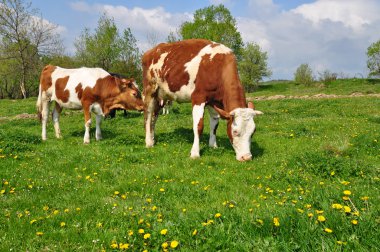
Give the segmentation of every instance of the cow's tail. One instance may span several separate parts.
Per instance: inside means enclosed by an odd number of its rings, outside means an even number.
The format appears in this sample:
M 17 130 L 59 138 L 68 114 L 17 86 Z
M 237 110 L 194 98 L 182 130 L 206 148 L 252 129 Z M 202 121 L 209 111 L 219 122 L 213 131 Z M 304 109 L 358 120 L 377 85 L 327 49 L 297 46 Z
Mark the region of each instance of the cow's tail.
M 41 122 L 42 118 L 42 94 L 41 83 L 39 86 L 39 94 L 37 100 L 36 106 L 38 117 Z

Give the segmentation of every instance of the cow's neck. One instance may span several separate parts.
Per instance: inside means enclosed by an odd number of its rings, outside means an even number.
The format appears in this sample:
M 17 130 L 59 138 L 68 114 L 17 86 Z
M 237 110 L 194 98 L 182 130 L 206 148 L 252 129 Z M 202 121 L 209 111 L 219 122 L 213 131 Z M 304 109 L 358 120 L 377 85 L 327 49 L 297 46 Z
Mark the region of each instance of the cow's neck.
M 227 88 L 224 88 L 223 102 L 223 106 L 225 111 L 230 112 L 235 109 L 238 108 L 246 108 L 247 106 L 243 87 L 241 86 L 240 81 L 236 81 L 238 82 L 230 83 Z

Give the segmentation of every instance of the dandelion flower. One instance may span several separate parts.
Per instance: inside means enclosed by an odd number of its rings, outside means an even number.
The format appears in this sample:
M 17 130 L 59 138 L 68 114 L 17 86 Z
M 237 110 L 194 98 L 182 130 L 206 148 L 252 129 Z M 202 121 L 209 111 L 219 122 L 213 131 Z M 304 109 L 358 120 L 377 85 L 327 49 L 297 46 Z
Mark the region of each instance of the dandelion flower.
M 49 207 L 48 206 L 44 206 L 43 209 L 45 211 L 49 210 Z
M 197 235 L 198 232 L 196 228 L 192 233 L 192 237 L 193 236 Z
M 61 222 L 60 225 L 60 227 L 65 227 L 66 225 L 66 223 L 65 222 Z
M 325 222 L 326 220 L 326 219 L 323 215 L 319 215 L 317 219 L 319 222 Z
M 34 219 L 30 221 L 30 224 L 32 224 L 38 221 L 35 219 Z
M 37 237 L 38 236 L 41 236 L 45 233 L 41 232 L 36 232 Z
M 333 232 L 332 229 L 326 228 L 323 230 L 327 233 L 332 233 Z
M 215 218 L 220 218 L 221 216 L 221 214 L 220 213 L 216 213 L 215 216 Z
M 358 221 L 354 219 L 354 220 L 351 221 L 351 222 L 353 225 L 357 225 L 358 223 Z
M 334 209 L 338 209 L 339 210 L 343 208 L 344 207 L 340 204 L 332 204 L 332 208 Z
M 352 194 L 351 191 L 347 190 L 344 190 L 343 193 L 344 195 L 348 196 Z
M 319 214 L 323 214 L 324 211 L 322 210 L 316 210 L 316 213 Z
M 165 189 L 164 188 L 160 188 L 159 191 L 161 192 L 165 192 Z
M 362 199 L 360 200 L 367 201 L 368 201 L 369 197 L 368 196 L 364 196 L 360 198 Z
M 118 248 L 118 244 L 116 243 L 112 243 L 111 246 L 112 249 L 114 249 Z
M 144 239 L 149 239 L 151 236 L 151 234 L 147 233 L 144 235 Z
M 127 243 L 124 244 L 122 243 L 119 244 L 119 249 L 124 250 L 128 249 L 129 248 L 129 244 Z
M 161 247 L 164 249 L 168 248 L 169 244 L 167 242 L 163 242 L 165 243 L 162 243 Z
M 144 229 L 139 229 L 138 232 L 140 234 L 144 234 L 145 233 Z
M 342 207 L 344 208 L 344 212 L 346 213 L 350 213 L 351 212 L 351 208 L 347 206 Z
M 174 249 L 175 248 L 179 245 L 179 242 L 175 240 L 173 240 L 172 242 L 171 240 L 170 247 Z
M 346 201 L 350 200 L 349 199 L 349 197 L 347 196 L 343 196 L 342 199 Z
M 162 229 L 160 232 L 161 235 L 166 235 L 168 231 L 167 229 Z
M 279 226 L 280 226 L 279 218 L 278 217 L 274 217 L 276 218 L 273 218 L 273 221 L 274 225 L 278 227 Z
M 131 230 L 128 231 L 128 236 L 131 236 L 135 233 Z
M 313 213 L 308 213 L 308 217 L 311 218 L 313 217 Z

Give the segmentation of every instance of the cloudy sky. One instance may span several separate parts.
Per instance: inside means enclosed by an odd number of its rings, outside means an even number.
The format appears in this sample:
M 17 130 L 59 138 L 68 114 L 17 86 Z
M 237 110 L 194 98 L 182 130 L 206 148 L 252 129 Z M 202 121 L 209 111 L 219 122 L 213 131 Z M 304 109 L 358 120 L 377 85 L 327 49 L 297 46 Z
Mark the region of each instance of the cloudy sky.
M 350 77 L 367 75 L 366 60 L 366 50 L 370 44 L 380 39 L 380 0 L 195 0 L 191 1 L 171 0 L 90 0 L 83 1 L 69 0 L 32 0 L 32 6 L 40 10 L 43 18 L 58 25 L 68 53 L 74 53 L 73 43 L 86 26 L 92 30 L 96 27 L 99 17 L 105 12 L 112 17 L 120 30 L 130 27 L 137 40 L 140 48 L 143 52 L 151 47 L 152 42 L 163 42 L 170 32 L 176 32 L 177 28 L 185 21 L 191 20 L 195 10 L 206 7 L 212 4 L 224 4 L 236 19 L 238 28 L 245 42 L 257 42 L 269 55 L 269 65 L 273 72 L 271 79 L 292 79 L 296 68 L 303 63 L 308 63 L 314 71 L 315 75 L 324 70 L 329 70 Z

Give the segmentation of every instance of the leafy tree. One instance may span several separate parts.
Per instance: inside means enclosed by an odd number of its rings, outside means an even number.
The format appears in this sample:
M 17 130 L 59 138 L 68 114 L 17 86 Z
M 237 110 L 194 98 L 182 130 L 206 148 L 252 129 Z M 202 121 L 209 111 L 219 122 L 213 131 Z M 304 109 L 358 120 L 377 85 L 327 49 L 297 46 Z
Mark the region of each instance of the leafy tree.
M 76 40 L 75 45 L 77 51 L 76 55 L 80 62 L 81 62 L 88 66 L 95 67 L 101 67 L 106 70 L 110 69 L 114 61 L 118 56 L 121 51 L 120 40 L 120 36 L 117 28 L 115 24 L 113 19 L 109 18 L 106 14 L 99 18 L 98 25 L 93 35 L 91 35 L 89 29 L 85 28 L 84 32 L 80 36 L 78 40 Z
M 367 62 L 368 69 L 370 70 L 370 76 L 380 76 L 380 40 L 372 44 L 368 47 L 367 52 L 368 59 Z
M 247 91 L 252 91 L 258 87 L 259 81 L 261 81 L 263 77 L 270 77 L 272 73 L 267 64 L 268 57 L 267 52 L 263 52 L 258 44 L 254 43 L 247 43 L 243 49 L 241 59 L 238 64 L 240 76 L 242 82 L 246 88 Z
M 114 20 L 105 14 L 104 13 L 98 22 L 98 26 L 95 30 L 94 34 L 86 27 L 75 43 L 76 51 L 76 59 L 78 60 L 79 64 L 91 67 L 100 67 L 108 71 L 124 75 L 128 77 L 133 77 L 140 81 L 141 79 L 141 64 L 140 62 L 141 54 L 137 46 L 137 41 L 129 28 L 123 31 L 121 36 L 115 24 Z
M 314 79 L 312 70 L 308 64 L 301 64 L 297 69 L 294 75 L 295 77 L 295 82 L 299 84 L 303 84 L 307 86 L 311 85 L 313 83 Z
M 23 98 L 25 98 L 38 89 L 35 79 L 41 67 L 40 56 L 52 54 L 62 51 L 62 44 L 58 34 L 55 32 L 57 27 L 44 21 L 37 10 L 31 8 L 31 3 L 26 3 L 22 0 L 0 0 L 0 59 L 2 65 L 7 65 L 7 67 L 2 67 L 0 74 L 6 78 L 10 77 L 17 81 Z M 17 94 L 13 93 L 11 98 L 16 98 Z
M 241 51 L 243 44 L 240 32 L 237 32 L 236 21 L 233 17 L 228 9 L 221 4 L 217 6 L 212 5 L 208 7 L 201 9 L 196 10 L 194 16 L 194 20 L 192 21 L 184 22 L 181 26 L 179 32 L 183 39 L 198 38 L 208 39 L 217 42 L 222 43 L 231 48 L 239 59 L 241 55 Z

